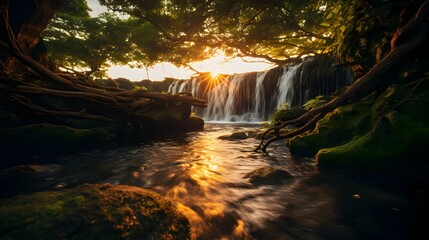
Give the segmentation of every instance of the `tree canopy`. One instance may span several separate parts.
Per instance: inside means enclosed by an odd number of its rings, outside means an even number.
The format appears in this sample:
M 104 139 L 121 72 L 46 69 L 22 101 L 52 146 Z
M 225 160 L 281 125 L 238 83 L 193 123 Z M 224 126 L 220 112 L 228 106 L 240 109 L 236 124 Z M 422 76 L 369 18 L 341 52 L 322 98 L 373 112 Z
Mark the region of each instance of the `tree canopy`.
M 344 62 L 357 63 L 365 71 L 390 50 L 389 41 L 395 29 L 406 21 L 396 17 L 402 13 L 403 16 L 415 11 L 422 2 L 383 1 L 379 0 L 371 1 L 318 0 L 290 1 L 269 0 L 265 1 L 245 0 L 226 1 L 166 0 L 143 1 L 137 0 L 99 0 L 112 11 L 96 17 L 89 17 L 89 9 L 85 0 L 74 0 L 66 3 L 59 11 L 46 32 L 45 39 L 54 59 L 61 65 L 67 67 L 84 67 L 90 69 L 89 73 L 96 72 L 112 64 L 131 64 L 148 66 L 158 62 L 170 62 L 182 66 L 194 61 L 200 61 L 220 52 L 230 56 L 247 56 L 263 58 L 279 65 L 300 60 L 302 56 L 315 54 L 334 53 Z
M 326 10 L 328 2 L 322 1 L 279 1 L 275 0 L 261 1 L 248 0 L 230 1 L 185 1 L 177 0 L 169 1 L 101 0 L 100 2 L 115 11 L 124 13 L 150 23 L 160 32 L 159 41 L 165 42 L 164 46 L 171 47 L 168 56 L 160 56 L 165 60 L 169 60 L 176 63 L 183 64 L 190 61 L 200 60 L 216 52 L 221 51 L 231 55 L 261 57 L 275 63 L 281 64 L 292 57 L 301 56 L 313 53 L 322 53 L 332 40 L 329 36 L 330 26 L 326 20 Z
M 45 32 L 44 39 L 51 55 L 51 59 L 55 61 L 56 65 L 66 68 L 75 69 L 73 68 L 87 69 L 87 75 L 94 74 L 102 76 L 107 67 L 111 64 L 126 64 L 133 60 L 130 52 L 132 47 L 127 40 L 131 30 L 129 22 L 121 19 L 110 13 L 105 13 L 98 17 L 92 17 L 88 14 L 90 10 L 85 0 L 74 0 L 68 2 L 58 11 Z

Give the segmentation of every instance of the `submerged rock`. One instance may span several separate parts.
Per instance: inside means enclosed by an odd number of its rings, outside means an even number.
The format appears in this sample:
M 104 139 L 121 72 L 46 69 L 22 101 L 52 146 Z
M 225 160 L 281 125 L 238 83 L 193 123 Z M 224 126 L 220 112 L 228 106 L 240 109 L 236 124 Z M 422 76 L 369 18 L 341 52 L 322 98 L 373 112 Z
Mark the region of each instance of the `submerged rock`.
M 0 172 L 0 176 L 22 174 L 36 174 L 50 172 L 58 171 L 60 169 L 60 165 L 56 164 L 47 164 L 39 165 L 35 164 L 32 164 L 28 165 L 20 165 L 5 169 L 1 169 Z
M 227 140 L 241 140 L 249 138 L 249 137 L 246 132 L 237 132 L 233 133 L 229 135 L 223 135 L 219 137 L 218 138 L 218 139 Z
M 24 195 L 1 201 L 0 216 L 0 235 L 5 239 L 190 239 L 190 228 L 188 220 L 176 210 L 172 204 L 153 192 L 136 187 L 104 184 L 99 185 L 91 184 L 67 190 L 37 193 L 30 195 Z
M 293 178 L 287 171 L 282 170 L 274 168 L 269 166 L 265 166 L 248 173 L 243 177 L 245 178 L 249 178 L 249 182 L 253 184 L 277 184 L 285 180 Z

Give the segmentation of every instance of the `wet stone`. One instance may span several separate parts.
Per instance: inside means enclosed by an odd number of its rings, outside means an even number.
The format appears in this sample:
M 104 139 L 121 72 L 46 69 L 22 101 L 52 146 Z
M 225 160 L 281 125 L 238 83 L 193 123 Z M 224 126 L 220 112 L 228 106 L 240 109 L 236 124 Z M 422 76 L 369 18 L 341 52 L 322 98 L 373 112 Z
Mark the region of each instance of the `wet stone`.
M 218 139 L 227 140 L 241 140 L 249 138 L 249 136 L 244 132 L 236 132 L 229 135 L 223 135 L 219 137 L 218 138 Z
M 256 185 L 265 184 L 278 184 L 284 181 L 285 180 L 294 178 L 287 171 L 274 168 L 269 166 L 265 166 L 250 172 L 245 175 L 244 178 L 249 178 L 249 182 Z

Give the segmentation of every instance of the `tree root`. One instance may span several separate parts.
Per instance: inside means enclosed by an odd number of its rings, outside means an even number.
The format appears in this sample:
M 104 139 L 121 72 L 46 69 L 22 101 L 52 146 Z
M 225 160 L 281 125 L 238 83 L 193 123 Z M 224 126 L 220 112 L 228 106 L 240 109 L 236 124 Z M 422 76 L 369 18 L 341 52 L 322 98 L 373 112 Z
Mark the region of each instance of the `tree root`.
M 426 0 L 421 6 L 413 18 L 403 27 L 396 31 L 391 41 L 391 50 L 382 60 L 370 69 L 367 73 L 357 80 L 344 92 L 329 102 L 300 116 L 298 118 L 286 121 L 279 125 L 268 129 L 264 133 L 261 142 L 254 151 L 262 150 L 264 153 L 272 142 L 296 136 L 314 128 L 317 122 L 334 109 L 344 104 L 354 96 L 357 92 L 366 87 L 374 84 L 375 80 L 381 77 L 387 72 L 397 66 L 400 61 L 419 46 L 427 39 L 429 31 L 429 0 Z M 283 135 L 279 134 L 279 130 L 289 125 L 295 125 L 297 124 L 304 124 L 304 126 Z M 275 136 L 269 139 L 264 144 L 265 136 L 271 132 L 276 132 Z M 408 39 L 406 42 L 401 39 Z M 415 35 L 408 36 L 412 33 Z

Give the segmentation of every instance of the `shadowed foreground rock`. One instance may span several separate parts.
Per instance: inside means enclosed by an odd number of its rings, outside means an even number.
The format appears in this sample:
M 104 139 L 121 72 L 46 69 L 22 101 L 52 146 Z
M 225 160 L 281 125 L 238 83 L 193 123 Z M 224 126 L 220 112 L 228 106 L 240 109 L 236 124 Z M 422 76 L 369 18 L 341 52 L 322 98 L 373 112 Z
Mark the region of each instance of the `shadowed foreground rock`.
M 91 184 L 68 190 L 36 193 L 31 195 L 18 196 L 11 199 L 1 201 L 0 216 L 0 236 L 4 239 L 190 239 L 190 228 L 188 220 L 176 210 L 172 204 L 153 192 L 136 187 L 104 184 L 98 185 Z

